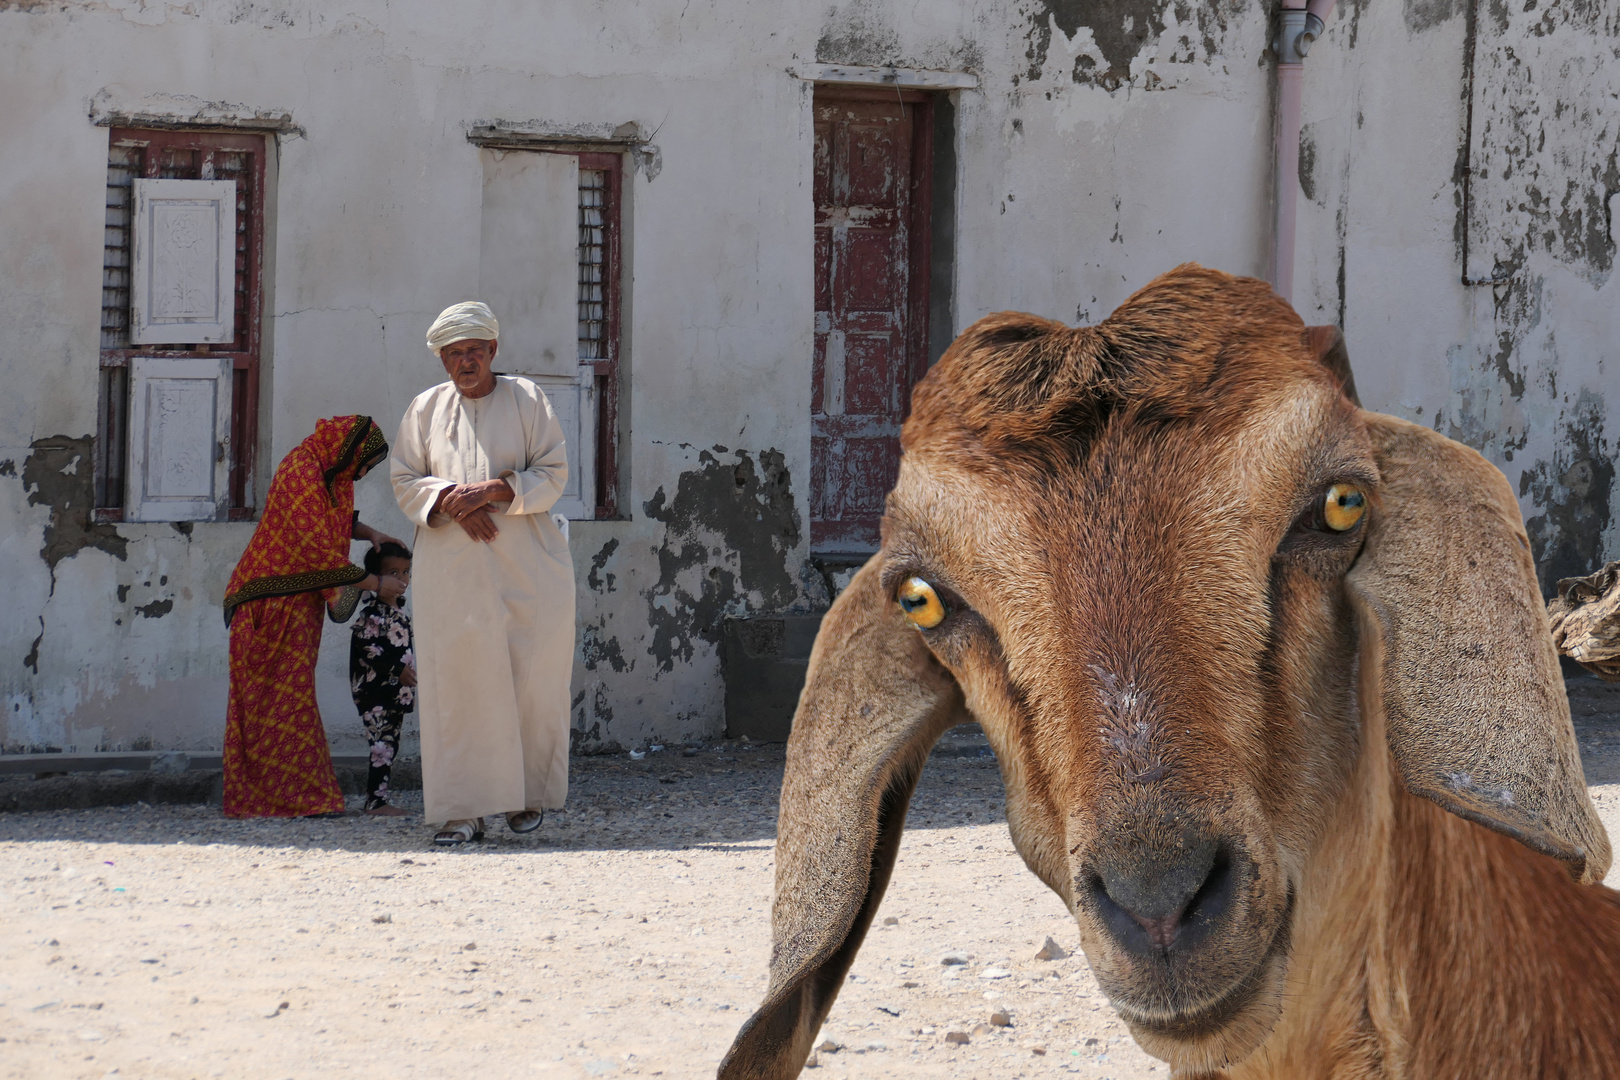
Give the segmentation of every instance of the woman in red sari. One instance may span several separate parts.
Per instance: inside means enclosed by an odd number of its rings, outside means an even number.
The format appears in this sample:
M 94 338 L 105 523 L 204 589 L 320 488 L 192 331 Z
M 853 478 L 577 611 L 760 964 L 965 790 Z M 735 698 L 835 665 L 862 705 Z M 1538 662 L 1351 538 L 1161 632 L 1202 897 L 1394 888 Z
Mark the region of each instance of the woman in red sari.
M 273 478 L 260 521 L 229 582 L 224 603 L 225 620 L 230 629 L 230 683 L 224 756 L 224 814 L 229 817 L 290 817 L 343 812 L 345 800 L 337 784 L 315 694 L 314 675 L 325 609 L 337 623 L 349 619 L 361 589 L 377 589 L 376 579 L 348 561 L 351 538 L 370 541 L 374 546 L 391 539 L 360 523 L 353 509 L 353 483 L 388 454 L 387 442 L 368 416 L 345 416 L 319 420 L 316 431 L 283 459 Z

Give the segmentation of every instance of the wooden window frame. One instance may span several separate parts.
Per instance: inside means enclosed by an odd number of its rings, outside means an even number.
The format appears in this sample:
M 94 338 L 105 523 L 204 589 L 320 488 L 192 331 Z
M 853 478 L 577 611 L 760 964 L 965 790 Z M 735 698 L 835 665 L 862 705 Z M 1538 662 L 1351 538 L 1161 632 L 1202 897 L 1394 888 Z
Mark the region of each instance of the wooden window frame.
M 559 151 L 575 157 L 581 170 L 600 170 L 607 174 L 603 216 L 606 226 L 604 249 L 604 344 L 605 358 L 580 360 L 595 369 L 596 409 L 596 473 L 595 516 L 598 520 L 618 518 L 619 469 L 619 397 L 621 385 L 621 312 L 623 269 L 621 257 L 622 247 L 624 154 L 620 152 L 585 152 Z
M 238 216 L 247 220 L 246 246 L 236 251 L 240 278 L 235 334 L 231 343 L 187 345 L 101 347 L 100 354 L 101 383 L 96 458 L 98 504 L 93 513 L 97 522 L 123 522 L 128 449 L 124 446 L 124 473 L 115 492 L 106 489 L 111 454 L 127 439 L 128 379 L 106 375 L 109 369 L 128 369 L 131 356 L 182 357 L 205 355 L 230 357 L 233 374 L 231 393 L 231 432 L 228 521 L 254 520 L 254 465 L 258 439 L 259 383 L 263 329 L 263 261 L 266 213 L 265 184 L 270 137 L 265 134 L 205 128 L 161 129 L 114 127 L 109 131 L 108 158 L 114 146 L 141 147 L 143 156 L 137 178 L 161 178 L 163 150 L 197 151 L 201 179 L 215 179 L 215 156 L 221 149 L 252 153 L 251 189 L 246 206 L 238 205 Z

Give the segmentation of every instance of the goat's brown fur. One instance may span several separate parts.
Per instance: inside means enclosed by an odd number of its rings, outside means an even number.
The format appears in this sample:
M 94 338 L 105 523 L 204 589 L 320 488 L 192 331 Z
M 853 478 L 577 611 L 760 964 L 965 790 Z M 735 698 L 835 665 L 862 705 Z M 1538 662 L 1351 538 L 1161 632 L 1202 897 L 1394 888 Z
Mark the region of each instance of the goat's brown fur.
M 953 723 L 977 718 L 1001 760 L 1012 839 L 1028 865 L 1069 905 L 1098 979 L 1141 1043 L 1184 1075 L 1293 1078 L 1620 1077 L 1620 903 L 1600 884 L 1610 847 L 1587 797 L 1517 506 L 1501 474 L 1471 451 L 1417 426 L 1360 411 L 1334 335 L 1311 334 L 1265 284 L 1188 266 L 1157 279 L 1097 327 L 1073 329 L 1026 315 L 994 315 L 969 328 L 916 390 L 880 550 L 833 606 L 818 640 L 788 749 L 780 822 L 770 992 L 720 1068 L 722 1078 L 795 1076 L 870 923 L 893 865 L 907 802 L 931 743 Z M 1305 525 L 1329 483 L 1358 484 L 1373 503 L 1360 526 L 1339 535 Z M 894 603 L 897 584 L 915 574 L 935 585 L 952 613 L 937 629 L 915 630 Z M 1162 897 L 1185 895 L 1156 951 L 1131 936 Z

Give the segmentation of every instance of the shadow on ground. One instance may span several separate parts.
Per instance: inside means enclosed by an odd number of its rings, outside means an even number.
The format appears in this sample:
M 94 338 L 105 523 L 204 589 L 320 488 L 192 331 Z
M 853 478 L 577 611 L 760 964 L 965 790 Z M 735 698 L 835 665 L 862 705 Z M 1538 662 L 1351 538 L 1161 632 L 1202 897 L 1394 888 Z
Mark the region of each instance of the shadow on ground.
M 540 831 L 523 837 L 512 836 L 498 818 L 489 819 L 484 842 L 461 849 L 435 849 L 447 856 L 477 858 L 480 852 L 510 854 L 600 850 L 756 850 L 773 844 L 784 759 L 783 745 L 726 742 L 699 749 L 668 749 L 636 761 L 626 755 L 574 758 L 567 807 L 548 813 Z M 432 849 L 430 829 L 422 822 L 420 791 L 402 791 L 394 798 L 412 817 L 232 821 L 223 818 L 216 807 L 198 803 L 157 807 L 138 801 L 131 805 L 0 813 L 0 838 L 16 841 L 89 840 L 121 843 L 266 846 L 274 848 L 418 853 Z M 996 763 L 975 724 L 950 731 L 930 759 L 906 823 L 912 831 L 1004 821 L 1003 791 Z M 1620 685 L 1580 676 L 1566 684 L 1588 784 L 1620 783 Z M 18 782 L 50 785 L 73 778 Z
M 1589 674 L 1566 680 L 1566 688 L 1588 785 L 1620 783 L 1620 683 L 1607 683 Z
M 751 745 L 727 743 L 689 754 L 670 749 L 635 761 L 624 755 L 578 758 L 571 762 L 570 793 L 564 810 L 548 812 L 539 831 L 520 837 L 508 833 L 501 818 L 488 818 L 482 843 L 437 851 L 448 856 L 475 858 L 481 853 L 513 854 L 597 850 L 760 850 L 773 845 L 785 750 L 781 744 Z M 431 831 L 422 821 L 420 791 L 395 792 L 394 803 L 413 812 L 409 818 L 375 818 L 352 813 L 340 818 L 228 820 L 209 804 L 155 806 L 141 802 L 129 805 L 0 814 L 0 837 L 19 843 L 70 840 L 146 844 L 232 845 L 289 849 L 417 853 L 431 849 Z M 975 727 L 947 735 L 926 770 L 907 822 L 910 830 L 1004 821 L 1000 774 L 982 736 Z M 350 796 L 351 810 L 359 808 L 359 797 Z

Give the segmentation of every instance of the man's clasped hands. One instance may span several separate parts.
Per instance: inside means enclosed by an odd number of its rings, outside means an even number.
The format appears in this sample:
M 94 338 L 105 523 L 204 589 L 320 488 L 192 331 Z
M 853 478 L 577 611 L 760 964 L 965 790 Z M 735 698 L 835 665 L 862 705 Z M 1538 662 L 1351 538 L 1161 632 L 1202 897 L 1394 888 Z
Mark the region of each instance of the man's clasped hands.
M 514 497 L 514 491 L 505 479 L 497 478 L 477 483 L 454 485 L 443 490 L 435 503 L 434 512 L 452 517 L 472 539 L 484 542 L 493 541 L 498 531 L 493 515 L 487 507 L 493 503 L 509 503 Z

